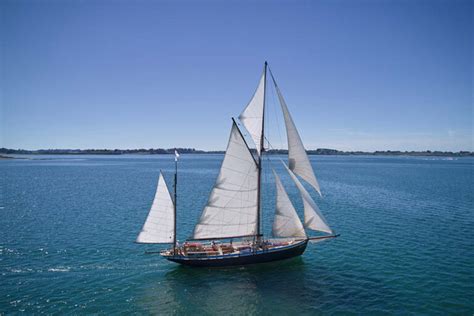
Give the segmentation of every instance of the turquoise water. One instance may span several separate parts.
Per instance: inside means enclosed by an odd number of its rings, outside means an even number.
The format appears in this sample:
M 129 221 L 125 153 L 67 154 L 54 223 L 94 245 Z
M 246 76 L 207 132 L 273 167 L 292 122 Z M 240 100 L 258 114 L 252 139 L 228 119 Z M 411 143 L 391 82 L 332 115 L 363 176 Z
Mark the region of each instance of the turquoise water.
M 157 255 L 144 254 L 145 250 L 159 250 L 162 246 L 138 245 L 133 242 L 142 225 L 153 197 L 159 169 L 163 169 L 169 184 L 172 180 L 173 158 L 169 156 L 40 156 L 46 160 L 0 160 L 2 187 L 0 201 L 0 313 L 116 313 L 180 314 L 185 313 L 210 314 L 331 314 L 335 313 L 444 314 L 474 314 L 474 177 L 474 159 L 468 158 L 449 160 L 445 158 L 417 157 L 365 157 L 315 156 L 311 158 L 325 197 L 317 201 L 331 226 L 342 235 L 338 239 L 311 245 L 301 258 L 254 266 L 214 269 L 202 269 L 182 267 L 162 259 Z M 222 155 L 181 155 L 178 200 L 179 239 L 183 240 L 190 235 L 217 174 Z M 269 233 L 271 209 L 273 205 L 273 186 L 267 186 L 263 196 L 265 208 L 265 232 Z M 302 204 L 287 176 L 283 180 L 299 212 Z M 265 183 L 273 181 L 268 173 L 264 177 Z M 283 174 L 280 165 L 275 161 L 276 168 Z

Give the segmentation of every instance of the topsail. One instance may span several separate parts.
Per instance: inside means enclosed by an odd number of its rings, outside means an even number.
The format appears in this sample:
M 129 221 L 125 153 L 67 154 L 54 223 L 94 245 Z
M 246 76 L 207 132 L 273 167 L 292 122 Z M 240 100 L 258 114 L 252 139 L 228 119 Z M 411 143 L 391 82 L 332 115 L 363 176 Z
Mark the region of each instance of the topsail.
M 260 80 L 257 88 L 251 100 L 246 107 L 242 113 L 238 117 L 249 133 L 253 140 L 256 146 L 257 152 L 260 154 L 262 132 L 263 124 L 264 108 L 265 88 L 265 84 L 266 76 L 265 69 Z
M 153 203 L 143 227 L 136 240 L 137 243 L 173 243 L 174 235 L 174 204 L 163 176 L 160 170 L 158 185 Z
M 306 181 L 321 195 L 320 188 L 312 167 L 303 144 L 284 99 L 274 79 L 273 80 L 281 106 L 285 122 L 288 144 L 288 153 L 289 167 L 294 173 L 298 175 Z

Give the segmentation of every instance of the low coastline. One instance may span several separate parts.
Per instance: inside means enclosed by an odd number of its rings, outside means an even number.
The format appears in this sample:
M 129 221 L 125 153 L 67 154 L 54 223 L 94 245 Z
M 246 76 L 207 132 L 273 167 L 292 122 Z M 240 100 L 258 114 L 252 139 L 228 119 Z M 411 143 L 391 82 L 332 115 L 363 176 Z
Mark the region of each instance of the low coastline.
M 34 150 L 14 149 L 0 148 L 0 159 L 17 159 L 10 155 L 119 155 L 130 154 L 143 155 L 166 154 L 174 154 L 175 148 L 169 149 L 84 149 L 46 149 Z M 308 155 L 330 155 L 353 156 L 359 155 L 364 156 L 428 156 L 451 157 L 474 157 L 474 152 L 468 151 L 450 152 L 452 151 L 433 151 L 429 150 L 423 151 L 392 151 L 392 150 L 368 152 L 360 151 L 342 151 L 334 149 L 319 148 L 314 150 L 307 150 Z M 176 148 L 180 154 L 223 154 L 225 151 L 207 151 L 190 148 Z M 267 150 L 267 154 L 287 154 L 288 150 L 278 149 Z

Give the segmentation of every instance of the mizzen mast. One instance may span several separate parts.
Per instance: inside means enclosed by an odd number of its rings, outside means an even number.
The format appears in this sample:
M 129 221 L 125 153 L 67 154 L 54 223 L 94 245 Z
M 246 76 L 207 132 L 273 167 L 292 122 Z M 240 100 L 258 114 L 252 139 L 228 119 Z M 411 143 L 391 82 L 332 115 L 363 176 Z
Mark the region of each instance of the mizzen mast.
M 177 219 L 176 221 L 177 213 L 177 168 L 179 155 L 176 149 L 176 147 L 174 151 L 175 157 L 175 165 L 174 184 L 174 229 L 173 248 L 173 253 L 175 256 L 176 252 L 176 246 L 177 236 L 176 238 L 177 232 Z

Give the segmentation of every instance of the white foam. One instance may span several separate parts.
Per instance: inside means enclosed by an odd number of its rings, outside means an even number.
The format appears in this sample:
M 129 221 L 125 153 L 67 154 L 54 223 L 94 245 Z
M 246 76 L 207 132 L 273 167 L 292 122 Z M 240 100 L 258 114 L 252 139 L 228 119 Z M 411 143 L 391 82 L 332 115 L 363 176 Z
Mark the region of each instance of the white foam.
M 56 268 L 49 268 L 48 271 L 51 272 L 68 272 L 70 271 L 70 267 L 58 267 Z

